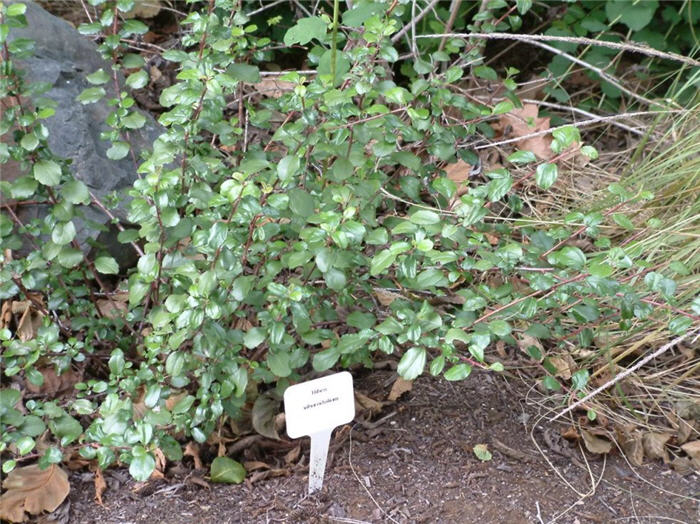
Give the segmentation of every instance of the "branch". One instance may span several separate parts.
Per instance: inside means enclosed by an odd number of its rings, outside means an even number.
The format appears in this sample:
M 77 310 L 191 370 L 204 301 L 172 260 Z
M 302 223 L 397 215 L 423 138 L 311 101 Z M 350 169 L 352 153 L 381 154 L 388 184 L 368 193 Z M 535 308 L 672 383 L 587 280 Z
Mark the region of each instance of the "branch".
M 619 43 L 599 40 L 581 37 L 571 37 L 540 35 L 515 34 L 501 33 L 444 33 L 440 34 L 417 35 L 417 38 L 438 38 L 442 39 L 443 37 L 464 38 L 516 40 L 528 42 L 536 42 L 543 41 L 572 43 L 605 47 L 647 55 L 680 62 L 696 67 L 700 66 L 700 61 L 693 58 L 674 53 L 664 52 L 655 49 L 645 45 L 626 43 Z
M 441 0 L 432 0 L 423 10 L 390 39 L 392 43 L 394 43 L 404 36 L 407 32 L 415 27 L 415 25 Z M 437 35 L 437 37 L 442 37 L 442 35 Z M 421 36 L 416 36 L 416 38 L 421 38 Z
M 622 380 L 631 374 L 651 360 L 657 357 L 678 344 L 691 335 L 700 331 L 700 327 L 692 331 L 690 331 L 672 340 L 651 354 L 644 358 L 634 365 L 607 382 L 567 408 L 552 418 L 549 422 L 552 422 L 577 408 L 606 389 Z

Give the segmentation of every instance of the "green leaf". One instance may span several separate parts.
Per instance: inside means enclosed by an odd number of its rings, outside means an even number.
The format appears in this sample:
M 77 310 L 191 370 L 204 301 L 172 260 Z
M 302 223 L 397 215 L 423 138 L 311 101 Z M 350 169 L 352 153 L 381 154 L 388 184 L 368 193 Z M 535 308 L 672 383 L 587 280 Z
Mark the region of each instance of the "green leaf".
M 514 164 L 523 164 L 535 162 L 537 158 L 533 152 L 529 151 L 516 151 L 506 158 L 508 161 Z
M 73 204 L 90 204 L 90 196 L 88 188 L 81 180 L 74 179 L 67 182 L 62 186 L 61 191 L 64 198 L 69 202 Z
M 488 448 L 486 444 L 478 444 L 473 447 L 473 451 L 476 457 L 480 460 L 485 462 L 492 460 L 492 455 Z
M 236 64 L 232 64 L 227 71 L 234 79 L 247 83 L 255 83 L 260 81 L 260 76 L 258 67 L 247 64 L 240 63 Z
M 29 436 L 23 436 L 15 442 L 15 447 L 16 445 L 18 451 L 21 456 L 25 455 L 33 450 L 36 444 L 33 438 Z
M 6 15 L 9 17 L 17 17 L 23 15 L 26 11 L 26 5 L 22 3 L 16 3 L 8 6 L 7 7 Z
M 91 84 L 96 85 L 100 85 L 106 83 L 110 80 L 110 76 L 105 70 L 101 68 L 91 74 L 86 76 L 86 80 Z
M 473 74 L 476 76 L 487 80 L 496 81 L 498 80 L 498 75 L 496 71 L 490 67 L 483 65 L 477 66 L 472 69 Z
M 243 343 L 248 349 L 252 349 L 258 346 L 265 340 L 266 336 L 265 330 L 259 327 L 255 327 L 247 331 L 243 339 Z
M 314 200 L 309 193 L 304 190 L 298 188 L 294 188 L 288 192 L 289 198 L 289 207 L 293 213 L 302 217 L 303 218 L 307 218 L 313 214 L 315 209 L 315 204 Z
M 558 175 L 558 169 L 556 165 L 551 163 L 546 163 L 538 166 L 536 170 L 535 176 L 535 180 L 537 184 L 541 189 L 545 190 L 552 186 L 556 182 Z
M 412 223 L 420 225 L 426 225 L 435 224 L 440 222 L 440 215 L 430 210 L 421 209 L 411 214 L 409 218 Z
M 651 272 L 645 275 L 644 281 L 650 290 L 660 293 L 666 297 L 672 297 L 676 290 L 677 286 L 675 281 L 664 276 L 657 272 Z
M 133 111 L 121 120 L 122 125 L 129 129 L 140 129 L 145 125 L 146 119 L 144 115 L 137 111 Z
M 60 438 L 63 445 L 70 444 L 68 443 L 75 441 L 83 433 L 83 429 L 78 420 L 66 414 L 55 419 L 49 421 L 49 428 L 54 435 Z
M 378 253 L 374 256 L 371 262 L 370 269 L 370 275 L 373 276 L 379 275 L 381 273 L 390 266 L 392 265 L 397 255 L 388 249 L 384 249 Z
M 498 177 L 493 179 L 487 184 L 488 190 L 488 197 L 491 202 L 496 202 L 505 196 L 512 187 L 512 178 L 509 173 L 505 175 L 498 173 Z
M 572 386 L 574 390 L 581 390 L 585 388 L 588 382 L 589 377 L 589 373 L 587 369 L 579 370 L 572 374 L 571 380 L 572 382 Z
M 75 99 L 83 104 L 95 103 L 104 97 L 106 93 L 104 88 L 101 87 L 85 88 Z
M 283 184 L 289 183 L 294 176 L 297 172 L 299 168 L 300 164 L 299 157 L 292 155 L 288 155 L 281 159 L 277 166 L 277 173 L 280 180 Z M 336 160 L 336 165 L 338 162 Z
M 96 268 L 100 273 L 107 274 L 119 274 L 119 269 L 118 264 L 114 258 L 110 256 L 97 257 L 94 263 Z
M 558 263 L 567 267 L 571 267 L 575 269 L 583 269 L 586 263 L 586 257 L 582 250 L 573 246 L 565 246 L 565 247 L 549 256 L 548 259 L 552 259 L 554 263 Z
M 413 347 L 404 353 L 397 367 L 398 374 L 403 378 L 407 380 L 413 380 L 423 373 L 426 362 L 426 352 L 425 348 Z
M 648 26 L 652 19 L 659 5 L 657 0 L 632 1 L 630 0 L 607 0 L 605 8 L 607 19 L 612 23 L 622 23 L 634 31 L 638 31 Z
M 245 479 L 246 471 L 242 464 L 226 456 L 222 456 L 214 459 L 211 465 L 210 473 L 212 482 L 220 483 L 237 484 L 241 483 Z
M 491 113 L 494 115 L 504 114 L 509 112 L 514 109 L 513 103 L 509 100 L 503 100 L 495 105 Z
M 496 320 L 488 323 L 489 331 L 496 336 L 503 337 L 508 336 L 511 332 L 511 326 L 506 321 L 502 320 Z
M 35 163 L 32 170 L 34 178 L 43 185 L 52 186 L 59 184 L 61 177 L 61 168 L 59 164 L 52 160 L 42 160 Z
M 134 73 L 130 74 L 127 78 L 125 82 L 127 86 L 133 89 L 140 89 L 144 87 L 148 84 L 149 79 L 148 75 L 143 69 Z
M 691 318 L 684 316 L 677 316 L 672 319 L 669 323 L 669 331 L 674 335 L 680 335 L 684 333 L 693 325 L 693 321 Z
M 267 356 L 267 363 L 270 370 L 276 377 L 286 377 L 290 375 L 292 371 L 290 366 L 289 353 L 285 352 L 269 352 Z
M 58 222 L 54 227 L 51 234 L 51 238 L 54 243 L 58 245 L 63 245 L 68 244 L 75 238 L 76 232 L 74 224 L 71 221 L 62 223 Z
M 554 391 L 561 389 L 561 385 L 559 383 L 555 378 L 550 375 L 546 375 L 548 376 L 545 376 L 542 383 L 546 389 Z
M 39 141 L 33 133 L 29 133 L 24 135 L 20 141 L 20 144 L 22 148 L 28 151 L 32 151 L 38 147 Z
M 330 268 L 324 275 L 324 279 L 329 288 L 336 291 L 340 291 L 346 286 L 347 282 L 345 274 L 340 270 L 334 268 Z
M 61 266 L 65 268 L 70 268 L 74 267 L 83 261 L 84 256 L 80 250 L 68 246 L 64 246 L 61 250 L 58 255 L 58 261 Z
M 304 45 L 309 43 L 313 38 L 323 42 L 327 29 L 327 24 L 321 17 L 306 17 L 298 20 L 297 23 L 286 32 L 283 39 L 285 45 L 290 46 L 297 44 Z
M 460 363 L 453 366 L 447 371 L 444 374 L 445 379 L 449 381 L 455 381 L 462 380 L 466 378 L 470 375 L 472 370 L 472 366 L 466 363 Z
M 442 271 L 438 269 L 428 269 L 419 273 L 416 278 L 416 286 L 420 289 L 427 289 L 433 287 L 442 287 L 447 286 L 449 282 Z
M 552 133 L 553 138 L 559 143 L 561 150 L 565 149 L 574 143 L 580 141 L 580 133 L 577 127 L 571 126 L 566 126 L 555 129 Z
M 136 445 L 132 451 L 132 460 L 129 468 L 129 472 L 134 479 L 140 482 L 145 482 L 151 475 L 155 468 L 155 460 L 151 454 L 145 450 L 144 446 Z
M 130 147 L 128 143 L 121 141 L 116 141 L 118 142 L 113 142 L 112 146 L 108 149 L 106 153 L 107 157 L 111 160 L 119 160 L 125 157 L 129 153 Z
M 343 25 L 354 28 L 361 27 L 364 22 L 371 17 L 382 12 L 386 7 L 380 3 L 363 3 L 365 4 L 356 5 L 351 9 L 343 13 L 342 20 Z
M 340 357 L 340 353 L 337 349 L 337 347 L 332 347 L 318 353 L 314 355 L 312 362 L 314 370 L 319 372 L 327 370 L 334 366 Z
M 139 20 L 130 19 L 123 22 L 120 34 L 122 37 L 129 36 L 135 34 L 141 35 L 148 32 L 148 26 Z
M 629 230 L 635 229 L 635 226 L 627 216 L 621 213 L 615 213 L 611 215 L 615 222 L 622 227 Z

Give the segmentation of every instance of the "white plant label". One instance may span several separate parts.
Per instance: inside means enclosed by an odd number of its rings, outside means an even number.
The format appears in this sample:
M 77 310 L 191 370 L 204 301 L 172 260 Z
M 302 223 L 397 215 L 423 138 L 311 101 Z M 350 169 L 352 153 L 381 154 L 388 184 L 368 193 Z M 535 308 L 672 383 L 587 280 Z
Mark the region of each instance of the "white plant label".
M 352 376 L 348 371 L 335 374 L 291 386 L 284 392 L 284 399 L 287 433 L 290 438 L 311 436 L 311 448 L 309 470 L 309 494 L 320 490 L 322 486 L 331 433 L 337 426 L 351 422 L 355 415 L 355 408 Z

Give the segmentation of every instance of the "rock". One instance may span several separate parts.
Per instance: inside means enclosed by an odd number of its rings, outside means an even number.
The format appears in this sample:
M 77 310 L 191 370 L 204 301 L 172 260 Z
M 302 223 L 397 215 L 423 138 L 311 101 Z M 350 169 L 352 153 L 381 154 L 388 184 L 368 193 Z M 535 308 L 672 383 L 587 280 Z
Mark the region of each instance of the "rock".
M 56 101 L 55 115 L 43 121 L 49 132 L 48 144 L 55 154 L 72 160 L 71 168 L 75 177 L 83 181 L 97 197 L 101 197 L 115 190 L 124 194 L 137 178 L 136 165 L 130 155 L 119 161 L 108 160 L 106 153 L 111 144 L 100 139 L 100 133 L 109 129 L 104 122 L 111 109 L 104 100 L 86 105 L 76 102 L 76 98 L 89 84 L 85 77 L 100 68 L 110 72 L 110 65 L 101 58 L 95 43 L 82 36 L 70 24 L 46 11 L 31 0 L 21 0 L 27 7 L 26 15 L 28 27 L 10 29 L 9 40 L 26 37 L 35 41 L 34 55 L 18 62 L 28 82 L 48 82 L 53 87 L 43 95 Z M 143 129 L 129 131 L 130 142 L 138 160 L 141 151 L 148 149 L 163 130 L 150 115 L 144 114 L 147 120 Z M 110 219 L 98 209 L 91 206 L 81 206 L 85 220 L 75 219 L 77 239 L 86 251 L 90 248 L 86 242 L 88 238 L 96 238 L 99 232 L 87 226 L 86 220 L 106 224 Z M 45 215 L 45 208 L 21 206 L 22 220 Z M 5 165 L 3 179 L 12 179 L 12 167 Z M 109 252 L 124 250 L 124 246 L 118 243 L 108 246 Z M 124 204 L 115 211 L 115 216 L 125 217 Z M 105 85 L 109 95 L 110 83 Z M 10 5 L 18 0 L 10 0 Z

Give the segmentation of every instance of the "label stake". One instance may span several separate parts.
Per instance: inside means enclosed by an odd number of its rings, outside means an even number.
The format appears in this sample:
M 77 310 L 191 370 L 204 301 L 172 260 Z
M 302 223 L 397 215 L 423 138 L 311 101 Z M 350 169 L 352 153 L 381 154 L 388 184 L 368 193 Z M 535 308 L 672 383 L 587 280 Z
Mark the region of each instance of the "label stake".
M 322 489 L 331 433 L 335 427 L 351 422 L 355 415 L 354 395 L 352 377 L 349 372 L 342 372 L 291 386 L 284 392 L 284 398 L 287 432 L 290 438 L 311 436 L 311 446 L 309 466 L 309 495 Z

